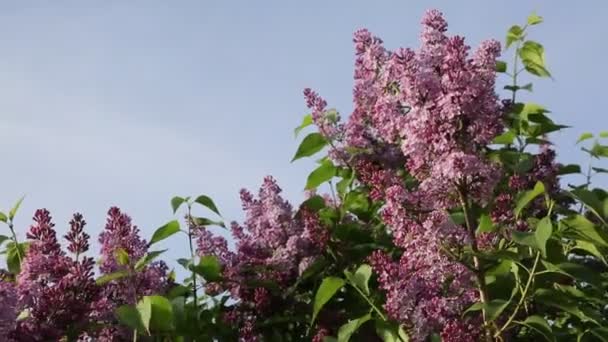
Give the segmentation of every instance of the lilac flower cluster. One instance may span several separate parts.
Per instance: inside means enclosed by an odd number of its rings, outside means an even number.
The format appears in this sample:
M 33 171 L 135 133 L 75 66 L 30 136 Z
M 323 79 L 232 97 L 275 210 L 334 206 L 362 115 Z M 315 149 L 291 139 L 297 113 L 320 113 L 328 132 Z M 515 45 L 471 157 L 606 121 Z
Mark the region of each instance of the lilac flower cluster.
M 118 306 L 127 303 L 133 303 L 144 295 L 164 293 L 169 286 L 164 263 L 153 263 L 143 270 L 124 280 L 116 280 L 104 285 L 99 285 L 95 282 L 94 269 L 95 263 L 93 258 L 83 256 L 89 250 L 89 236 L 84 230 L 86 223 L 81 214 L 75 214 L 70 222 L 70 229 L 64 237 L 68 243 L 67 248 L 71 255 L 63 251 L 57 237 L 50 214 L 45 208 L 35 211 L 34 222 L 27 234 L 29 247 L 21 266 L 21 270 L 14 282 L 3 275 L 0 279 L 0 341 L 57 341 L 66 338 L 73 340 L 120 341 L 123 333 L 114 320 L 113 310 Z M 120 270 L 124 267 L 130 267 L 147 252 L 148 247 L 145 241 L 139 238 L 137 228 L 130 225 L 130 218 L 113 207 L 109 213 L 108 223 L 100 238 L 104 258 L 101 264 L 101 272 L 105 274 Z M 127 252 L 132 261 L 130 265 L 120 266 L 116 263 L 115 252 L 120 248 Z M 101 323 L 104 327 L 99 331 L 95 331 L 94 326 Z
M 249 341 L 255 340 L 257 333 L 254 328 L 255 320 L 267 313 L 267 309 L 281 307 L 282 299 L 265 288 L 249 284 L 269 282 L 285 288 L 293 284 L 298 277 L 310 266 L 323 250 L 328 240 L 328 232 L 319 222 L 316 216 L 305 210 L 295 213 L 291 205 L 280 196 L 281 190 L 272 177 L 266 177 L 260 189 L 257 197 L 245 190 L 241 190 L 241 198 L 246 217 L 243 226 L 233 222 L 231 228 L 232 234 L 236 242 L 236 251 L 230 251 L 224 238 L 219 236 L 215 236 L 204 227 L 198 227 L 198 252 L 200 256 L 211 255 L 216 256 L 222 265 L 224 281 L 210 284 L 212 295 L 220 290 L 229 291 L 232 296 L 239 301 L 238 310 L 228 315 L 229 319 L 240 327 L 241 339 Z
M 135 272 L 134 267 L 138 260 L 145 256 L 148 251 L 148 243 L 140 237 L 138 227 L 131 224 L 131 218 L 116 207 L 112 207 L 108 212 L 105 229 L 98 238 L 101 245 L 101 259 L 100 270 L 102 274 L 110 274 L 115 272 L 124 271 L 132 275 L 109 282 L 104 289 L 104 295 L 111 304 L 108 311 L 110 315 L 115 307 L 125 304 L 133 304 L 143 296 L 166 293 L 171 284 L 168 278 L 168 266 L 162 261 L 156 261 L 146 266 L 143 270 Z M 128 264 L 120 265 L 117 260 L 116 255 L 119 250 L 125 251 L 129 258 Z
M 407 194 L 403 186 L 395 185 L 387 189 L 386 203 L 383 213 L 383 219 L 393 230 L 395 243 L 405 251 L 402 256 L 396 263 L 387 255 L 377 251 L 370 259 L 372 265 L 379 276 L 379 284 L 386 292 L 385 309 L 391 318 L 409 325 L 413 341 L 425 341 L 432 332 L 440 332 L 447 326 L 453 327 L 462 320 L 461 315 L 463 310 L 477 300 L 477 293 L 475 289 L 474 274 L 461 264 L 446 255 L 444 251 L 456 246 L 461 246 L 471 243 L 465 230 L 453 223 L 445 212 L 437 210 L 425 213 L 409 212 L 406 208 L 414 205 L 410 201 L 416 198 Z M 476 337 L 474 332 L 467 333 L 472 342 Z
M 92 321 L 92 314 L 95 304 L 100 298 L 100 288 L 96 285 L 93 275 L 94 262 L 92 258 L 73 259 L 62 250 L 55 233 L 49 212 L 43 209 L 35 212 L 34 223 L 27 235 L 31 242 L 20 273 L 17 277 L 16 290 L 18 296 L 17 311 L 25 313 L 24 319 L 16 323 L 15 329 L 10 335 L 13 340 L 20 341 L 41 341 L 58 340 L 72 331 L 79 331 Z M 72 229 L 69 234 L 71 241 L 78 241 L 75 247 L 73 242 L 70 247 L 80 253 L 86 252 L 88 244 L 82 229 L 85 224 L 80 215 L 76 214 L 73 220 Z
M 17 307 L 18 301 L 17 292 L 14 284 L 0 277 L 0 341 L 9 341 L 9 334 L 14 330 L 16 321 L 14 320 L 17 316 Z
M 385 147 L 392 145 L 399 148 L 406 159 L 407 170 L 421 182 L 420 190 L 433 198 L 433 202 L 445 207 L 455 204 L 455 193 L 458 186 L 469 188 L 470 195 L 479 200 L 486 200 L 494 188 L 500 175 L 498 167 L 483 156 L 483 148 L 503 130 L 503 108 L 494 90 L 496 59 L 500 52 L 500 44 L 493 40 L 484 42 L 471 57 L 468 53 L 469 48 L 462 37 L 446 35 L 447 25 L 440 12 L 431 10 L 423 18 L 422 46 L 417 52 L 410 49 L 386 50 L 382 45 L 382 41 L 366 30 L 355 31 L 354 40 L 356 54 L 354 96 L 354 110 L 345 126 L 345 145 L 341 146 L 342 152 L 352 148 L 371 149 L 376 155 L 379 149 L 390 152 L 394 159 L 394 149 Z M 321 101 L 324 109 L 325 102 L 307 88 L 305 92 L 309 107 L 314 108 Z
M 500 167 L 486 158 L 484 149 L 504 128 L 503 122 L 504 108 L 495 92 L 495 67 L 501 44 L 494 40 L 486 41 L 471 55 L 462 37 L 446 35 L 447 24 L 440 12 L 431 9 L 422 19 L 421 47 L 416 51 L 406 48 L 390 51 L 383 47 L 383 41 L 364 29 L 355 32 L 354 110 L 344 126 L 344 141 L 336 141 L 340 154 L 356 151 L 349 159 L 354 160 L 358 179 L 370 188 L 370 198 L 384 202 L 382 217 L 392 233 L 395 244 L 404 251 L 398 262 L 380 252 L 370 258 L 388 298 L 385 307 L 391 318 L 408 325 L 414 341 L 423 341 L 433 332 L 441 332 L 446 341 L 475 341 L 480 329 L 471 329 L 477 322 L 461 321 L 462 310 L 477 300 L 475 277 L 467 268 L 447 255 L 446 251 L 473 243 L 466 229 L 453 223 L 446 212 L 461 205 L 462 201 L 468 200 L 483 204 L 489 201 L 502 174 Z M 327 105 L 316 93 L 306 90 L 307 104 L 315 113 Z M 398 173 L 403 168 L 418 181 L 413 188 L 406 188 Z

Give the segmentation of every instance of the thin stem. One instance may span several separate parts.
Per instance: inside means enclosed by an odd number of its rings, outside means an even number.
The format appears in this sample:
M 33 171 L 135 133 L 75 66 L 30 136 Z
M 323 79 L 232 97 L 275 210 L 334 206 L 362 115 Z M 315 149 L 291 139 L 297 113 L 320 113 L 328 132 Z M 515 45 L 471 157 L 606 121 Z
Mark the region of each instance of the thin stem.
M 370 298 L 366 295 L 354 284 L 350 283 L 350 279 L 349 282 L 350 284 L 370 305 L 373 310 L 377 313 L 382 320 L 386 321 L 387 319 L 385 315 L 382 312 L 373 302 Z
M 192 228 L 194 223 L 192 219 L 191 212 L 191 206 L 192 205 L 188 204 L 188 234 L 189 246 L 191 257 L 191 262 L 194 263 L 195 259 L 195 255 L 193 245 L 193 233 Z M 198 300 L 197 291 L 196 278 L 196 274 L 194 270 L 192 270 L 192 275 L 194 304 L 195 312 L 198 310 Z
M 586 175 L 585 189 L 588 190 L 591 183 L 592 171 L 592 165 L 593 157 L 590 153 L 589 157 L 589 161 Z M 584 204 L 581 200 L 581 202 L 579 210 L 579 214 L 582 214 L 584 209 Z
M 333 200 L 335 205 L 337 206 L 338 204 L 337 198 L 334 189 L 333 183 L 330 179 L 329 184 L 329 185 Z
M 131 286 L 131 290 L 133 298 L 133 305 L 137 307 L 138 301 L 137 288 L 135 280 L 135 276 L 133 268 L 129 265 L 127 266 L 128 274 L 128 279 Z M 138 334 L 137 329 L 134 329 L 133 334 L 133 342 L 137 342 L 138 336 Z
M 16 233 L 14 229 L 14 227 L 12 219 L 9 219 L 8 224 L 8 226 L 12 234 L 12 238 L 15 244 L 19 264 L 21 264 L 23 258 L 21 254 L 21 250 L 19 244 Z
M 537 251 L 536 256 L 531 272 L 529 276 L 525 287 L 523 291 L 520 299 L 515 308 L 513 312 L 509 318 L 505 323 L 497 332 L 494 336 L 496 337 L 500 335 L 509 326 L 516 316 L 521 306 L 525 303 L 526 297 L 531 285 L 535 275 L 535 271 L 538 265 L 540 258 L 540 253 Z
M 474 270 L 479 289 L 480 302 L 484 304 L 488 302 L 487 290 L 485 280 L 485 276 L 482 270 L 481 262 L 479 258 L 476 254 L 479 252 L 477 244 L 473 222 L 469 208 L 468 199 L 465 191 L 463 191 L 463 187 L 459 187 L 458 192 L 460 202 L 463 212 L 466 226 L 471 242 L 471 248 L 475 255 L 473 256 Z M 488 325 L 487 319 L 486 310 L 484 309 L 482 313 L 484 325 Z M 487 339 L 491 341 L 491 336 L 487 334 Z
M 518 74 L 517 70 L 518 66 L 518 51 L 520 47 L 520 43 L 519 40 L 516 44 L 515 48 L 515 52 L 514 56 L 513 65 L 512 85 L 513 87 L 511 91 L 512 91 L 512 103 L 515 103 L 517 88 L 517 78 Z

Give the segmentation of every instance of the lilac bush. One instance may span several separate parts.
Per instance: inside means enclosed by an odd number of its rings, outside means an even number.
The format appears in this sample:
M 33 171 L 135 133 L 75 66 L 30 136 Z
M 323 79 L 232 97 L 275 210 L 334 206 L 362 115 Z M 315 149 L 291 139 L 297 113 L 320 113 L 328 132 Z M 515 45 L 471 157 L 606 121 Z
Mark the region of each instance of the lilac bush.
M 227 225 L 210 196 L 172 198 L 172 212 L 185 211 L 185 223 L 175 219 L 160 227 L 146 240 L 127 214 L 115 207 L 109 209 L 106 225 L 98 240 L 101 246 L 97 262 L 89 254 L 89 240 L 83 215 L 74 214 L 62 248 L 48 210 L 37 210 L 25 242 L 18 241 L 13 219 L 21 201 L 0 218 L 12 236 L 0 235 L 0 246 L 5 246 L 7 269 L 0 272 L 0 341 L 382 341 L 389 342 L 558 341 L 608 341 L 608 261 L 608 191 L 593 187 L 593 179 L 608 172 L 598 164 L 608 156 L 607 132 L 583 133 L 577 142 L 592 162 L 584 173 L 578 165 L 560 163 L 550 134 L 566 127 L 552 121 L 549 110 L 539 104 L 519 101 L 519 93 L 533 89 L 524 79 L 550 77 L 542 44 L 530 39 L 532 28 L 544 21 L 536 13 L 529 16 L 525 25 L 512 25 L 502 46 L 495 40 L 484 41 L 473 52 L 462 37 L 448 34 L 448 24 L 439 10 L 429 10 L 423 17 L 419 48 L 385 49 L 382 40 L 363 28 L 354 33 L 355 64 L 352 113 L 344 117 L 313 89 L 304 89 L 305 104 L 310 110 L 294 133 L 316 127 L 303 138 L 292 161 L 324 153 L 306 180 L 306 199 L 296 206 L 288 202 L 274 178 L 267 176 L 256 194 L 243 189 L 240 194 L 245 221 Z M 157 243 L 178 234 L 186 235 L 190 254 L 176 261 L 189 275 L 180 282 L 155 247 Z M 585 183 L 561 180 L 567 174 L 584 175 Z M 193 206 L 201 206 L 211 217 L 194 216 Z M 504 90 L 497 87 L 499 77 L 508 77 Z M 498 59 L 502 55 L 514 62 L 510 65 Z

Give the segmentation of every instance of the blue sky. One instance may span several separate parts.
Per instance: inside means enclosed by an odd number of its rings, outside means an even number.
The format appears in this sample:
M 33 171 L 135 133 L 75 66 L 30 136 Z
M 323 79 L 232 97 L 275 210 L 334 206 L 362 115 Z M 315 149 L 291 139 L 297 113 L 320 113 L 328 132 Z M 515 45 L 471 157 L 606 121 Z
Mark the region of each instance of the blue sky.
M 573 143 L 581 132 L 608 129 L 604 102 L 606 71 L 608 2 L 597 0 L 580 5 L 573 2 L 533 1 L 202 1 L 37 1 L 0 2 L 0 144 L 2 151 L 0 207 L 6 208 L 23 194 L 28 195 L 15 222 L 22 238 L 36 208 L 45 207 L 52 211 L 59 231 L 64 232 L 72 212 L 81 211 L 89 223 L 89 231 L 94 237 L 102 229 L 107 209 L 113 204 L 124 208 L 149 238 L 155 228 L 173 218 L 169 204 L 171 196 L 207 194 L 213 197 L 227 219 L 242 219 L 237 191 L 242 187 L 256 189 L 265 175 L 274 174 L 291 200 L 301 200 L 305 177 L 313 167 L 312 161 L 289 162 L 297 146 L 292 130 L 307 111 L 300 91 L 306 86 L 316 89 L 345 116 L 350 111 L 353 62 L 352 31 L 365 26 L 384 40 L 387 47 L 418 46 L 419 20 L 426 8 L 442 9 L 450 24 L 450 32 L 464 35 L 473 47 L 483 39 L 495 37 L 502 41 L 508 26 L 522 22 L 535 9 L 547 21 L 531 34 L 546 46 L 548 65 L 556 79 L 536 81 L 533 100 L 552 109 L 555 121 L 576 126 L 554 137 L 560 147 L 561 161 L 584 162 Z M 185 255 L 186 242 L 176 237 L 166 244 L 175 248 L 170 257 Z

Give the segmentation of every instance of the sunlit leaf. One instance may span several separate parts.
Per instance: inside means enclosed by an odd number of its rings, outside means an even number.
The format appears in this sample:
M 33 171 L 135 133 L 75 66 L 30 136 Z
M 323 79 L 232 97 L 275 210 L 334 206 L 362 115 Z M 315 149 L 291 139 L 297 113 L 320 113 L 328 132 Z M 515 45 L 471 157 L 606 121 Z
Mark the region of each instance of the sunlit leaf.
M 187 201 L 183 198 L 178 196 L 176 196 L 171 199 L 171 204 L 173 211 L 173 213 L 177 213 L 176 212 L 183 203 Z
M 204 195 L 201 195 L 196 198 L 194 202 L 202 205 L 213 211 L 216 214 L 221 216 L 219 211 L 213 200 L 208 196 Z
M 341 278 L 333 277 L 327 277 L 323 279 L 323 280 L 317 291 L 314 299 L 313 308 L 313 312 L 311 321 L 311 325 L 313 324 L 319 312 L 322 308 L 345 284 L 345 280 Z
M 336 175 L 337 169 L 330 160 L 324 160 L 318 168 L 311 172 L 307 179 L 307 181 L 305 189 L 313 189 L 326 182 L 332 179 Z
M 319 133 L 311 133 L 305 137 L 298 148 L 294 156 L 291 161 L 295 161 L 295 160 L 314 155 L 322 149 L 327 145 L 327 140 Z
M 178 220 L 173 220 L 162 226 L 155 231 L 150 241 L 150 245 L 161 241 L 175 234 L 180 231 L 180 226 Z
M 371 319 L 371 315 L 368 314 L 358 318 L 350 321 L 340 327 L 338 331 L 338 342 L 348 342 L 353 334 L 360 328 L 363 324 Z
M 309 126 L 313 123 L 312 115 L 310 114 L 308 114 L 304 116 L 302 121 L 300 125 L 294 129 L 294 135 L 297 137 L 300 131 L 305 128 Z

